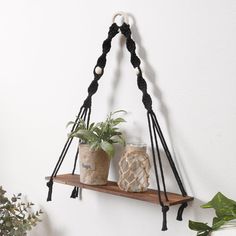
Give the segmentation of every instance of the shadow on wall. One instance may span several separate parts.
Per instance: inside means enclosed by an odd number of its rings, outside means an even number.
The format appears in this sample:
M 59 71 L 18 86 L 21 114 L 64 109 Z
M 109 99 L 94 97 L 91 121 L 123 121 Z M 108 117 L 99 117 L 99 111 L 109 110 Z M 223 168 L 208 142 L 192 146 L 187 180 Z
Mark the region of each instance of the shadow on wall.
M 27 235 L 30 236 L 62 236 L 66 236 L 66 232 L 64 232 L 60 229 L 52 229 L 51 225 L 51 221 L 50 221 L 49 217 L 45 211 L 44 210 L 43 219 L 42 217 L 42 222 L 38 223 L 38 225 L 30 231 Z
M 195 198 L 193 199 L 195 200 L 188 204 L 190 205 L 189 210 L 191 213 L 192 218 L 187 220 L 199 221 L 204 222 L 211 223 L 212 219 L 214 215 L 214 211 L 212 210 L 207 209 L 203 209 L 202 210 L 201 205 L 207 203 Z
M 116 96 L 117 92 L 117 88 L 119 84 L 121 77 L 121 67 L 120 69 L 121 64 L 124 54 L 124 49 L 126 41 L 124 36 L 122 34 L 121 37 L 119 39 L 119 52 L 117 54 L 116 58 L 117 62 L 117 66 L 115 71 L 114 74 L 114 79 L 111 80 L 114 81 L 112 85 L 112 89 L 111 90 L 112 92 L 109 99 L 108 100 L 108 111 L 112 111 L 113 109 L 114 104 L 114 100 Z
M 165 153 L 164 150 L 161 149 L 159 150 L 162 164 L 164 174 L 164 178 L 167 192 L 173 192 L 181 194 L 181 192 L 175 177 L 172 169 Z M 152 155 L 151 146 L 148 150 L 148 154 L 150 155 L 150 162 L 152 169 L 151 167 L 150 180 L 150 186 L 154 187 L 155 188 L 157 187 L 155 174 L 154 173 L 154 167 Z M 162 192 L 163 190 L 162 180 L 161 178 L 160 171 L 160 167 L 157 155 L 156 154 L 157 171 L 158 170 L 159 180 L 161 187 Z M 183 185 L 186 190 L 186 187 L 184 183 L 184 181 L 187 181 L 191 192 L 187 194 L 189 195 L 189 196 L 193 194 L 193 191 L 189 182 L 189 179 L 185 177 L 184 179 L 180 176 L 182 180 Z M 180 175 L 180 171 L 177 172 L 179 172 L 179 176 Z M 176 160 L 175 163 L 176 165 Z

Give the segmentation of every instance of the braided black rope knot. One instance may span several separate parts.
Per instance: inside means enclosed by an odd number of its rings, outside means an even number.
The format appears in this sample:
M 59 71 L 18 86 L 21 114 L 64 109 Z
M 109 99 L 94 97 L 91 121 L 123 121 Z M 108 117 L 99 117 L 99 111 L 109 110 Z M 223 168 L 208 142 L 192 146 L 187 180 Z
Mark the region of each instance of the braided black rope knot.
M 108 38 L 112 39 L 119 31 L 119 26 L 115 23 L 114 23 L 110 26 L 108 34 Z
M 136 50 L 135 42 L 134 41 L 131 37 L 131 33 L 130 26 L 128 24 L 124 23 L 123 23 L 121 27 L 120 26 L 121 33 L 125 36 L 127 40 L 126 41 L 126 46 L 128 50 L 131 54 L 131 60 L 130 58 L 131 64 L 132 64 L 134 68 L 136 68 L 140 66 L 141 62 L 137 55 L 136 54 L 135 50 Z
M 119 26 L 116 24 L 114 23 L 110 26 L 107 39 L 103 42 L 102 47 L 103 51 L 101 56 L 99 57 L 97 61 L 97 65 L 95 66 L 98 66 L 103 69 L 104 69 L 104 68 L 106 64 L 106 56 L 109 51 L 110 51 L 111 47 L 111 43 L 112 39 L 119 31 Z
M 163 220 L 162 231 L 166 231 L 168 229 L 167 226 L 167 213 L 169 209 L 169 207 L 167 206 L 162 206 Z
M 128 24 L 124 23 L 120 27 L 121 32 L 126 38 L 126 46 L 131 55 L 130 61 L 134 68 L 137 68 L 138 72 L 137 79 L 138 88 L 142 91 L 143 94 L 142 101 L 145 107 L 148 111 L 151 111 L 152 109 L 152 100 L 150 96 L 147 92 L 147 86 L 146 82 L 142 76 L 142 72 L 140 68 L 141 61 L 140 60 L 136 54 L 135 49 L 136 51 L 136 46 L 134 41 L 131 37 L 131 32 L 130 27 Z
M 151 111 L 152 109 L 152 100 L 150 96 L 147 92 L 147 84 L 145 80 L 143 78 L 141 73 L 140 72 L 137 78 L 137 81 L 138 87 L 142 92 L 143 94 L 142 101 L 145 107 L 148 111 Z

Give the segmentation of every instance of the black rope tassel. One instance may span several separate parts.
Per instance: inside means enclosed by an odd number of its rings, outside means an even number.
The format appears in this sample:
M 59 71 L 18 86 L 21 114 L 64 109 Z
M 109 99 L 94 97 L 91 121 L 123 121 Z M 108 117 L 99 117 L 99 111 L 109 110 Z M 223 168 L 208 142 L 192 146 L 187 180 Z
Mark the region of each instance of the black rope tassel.
M 53 180 L 51 178 L 47 183 L 47 187 L 49 188 L 48 191 L 47 201 L 51 201 L 52 197 L 53 184 Z
M 77 198 L 78 196 L 79 191 L 79 187 L 77 187 L 75 186 L 70 197 L 73 198 Z
M 169 209 L 169 207 L 167 206 L 162 206 L 163 219 L 162 230 L 162 231 L 166 231 L 168 229 L 167 226 L 167 213 Z
M 74 163 L 73 172 L 72 170 L 72 174 L 73 176 L 76 169 L 76 165 L 78 157 L 79 152 L 79 148 L 78 146 L 76 153 Z M 74 198 L 78 197 L 78 193 L 77 188 L 75 185 L 74 189 L 73 189 L 70 197 L 73 198 Z
M 177 215 L 177 219 L 178 221 L 182 221 L 184 219 L 182 217 L 184 209 L 188 206 L 187 202 L 184 203 L 179 207 Z

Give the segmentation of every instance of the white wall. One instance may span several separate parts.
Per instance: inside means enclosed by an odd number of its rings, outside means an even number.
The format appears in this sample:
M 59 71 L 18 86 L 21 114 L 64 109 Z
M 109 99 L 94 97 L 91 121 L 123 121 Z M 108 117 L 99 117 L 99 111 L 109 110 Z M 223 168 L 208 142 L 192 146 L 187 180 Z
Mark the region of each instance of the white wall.
M 236 2 L 232 0 L 215 0 L 167 1 L 155 0 L 138 1 L 130 0 L 110 1 L 106 0 L 94 1 L 68 1 L 44 0 L 12 1 L 0 1 L 0 138 L 0 184 L 11 193 L 22 192 L 45 211 L 44 221 L 30 234 L 36 236 L 64 236 L 87 235 L 108 236 L 128 235 L 132 236 L 155 235 L 196 235 L 187 228 L 188 219 L 208 220 L 209 214 L 198 208 L 201 203 L 210 199 L 217 191 L 221 191 L 230 197 L 236 198 L 235 182 L 236 150 L 235 140 L 236 98 L 235 88 L 236 84 Z M 138 47 L 137 51 L 143 61 L 142 65 L 148 84 L 149 90 L 153 97 L 153 103 L 172 153 L 175 157 L 188 193 L 197 199 L 185 210 L 183 223 L 175 221 L 177 207 L 173 207 L 168 213 L 168 221 L 169 231 L 164 233 L 160 231 L 162 218 L 159 206 L 151 204 L 90 191 L 83 191 L 83 201 L 70 199 L 71 187 L 54 184 L 53 202 L 46 203 L 47 190 L 44 177 L 50 174 L 56 162 L 67 135 L 66 123 L 74 118 L 87 93 L 87 87 L 93 78 L 92 71 L 97 59 L 101 52 L 101 44 L 106 37 L 113 13 L 120 10 L 126 11 L 132 15 L 133 38 L 137 41 Z M 100 83 L 99 91 L 94 97 L 92 120 L 101 120 L 108 111 L 122 108 L 130 112 L 126 128 L 130 138 L 140 136 L 143 141 L 149 143 L 145 113 L 141 100 L 141 94 L 136 85 L 136 76 L 129 62 L 129 56 L 119 35 L 113 42 L 113 48 L 108 57 L 106 72 Z M 70 152 L 62 168 L 61 173 L 69 172 L 72 168 L 73 153 Z M 167 167 L 168 187 L 171 192 L 176 190 L 174 180 Z M 116 170 L 112 168 L 111 178 L 116 177 Z M 155 183 L 152 175 L 151 183 Z

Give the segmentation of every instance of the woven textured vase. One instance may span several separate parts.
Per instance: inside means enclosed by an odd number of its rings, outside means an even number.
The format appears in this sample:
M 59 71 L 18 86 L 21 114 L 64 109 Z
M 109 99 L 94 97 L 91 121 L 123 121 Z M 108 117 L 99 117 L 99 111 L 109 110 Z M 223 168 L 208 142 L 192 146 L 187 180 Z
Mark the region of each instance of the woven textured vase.
M 146 145 L 140 144 L 130 144 L 126 146 L 125 151 L 120 160 L 119 165 L 119 178 L 118 185 L 120 189 L 129 192 L 143 192 L 147 191 L 149 184 L 149 176 L 150 166 L 149 157 L 146 152 Z
M 80 151 L 79 155 L 80 173 L 80 182 L 85 184 L 92 185 L 106 185 L 108 176 L 110 163 L 110 159 L 107 154 L 101 149 L 94 151 L 90 149 L 89 145 L 85 144 L 81 144 L 79 145 Z

